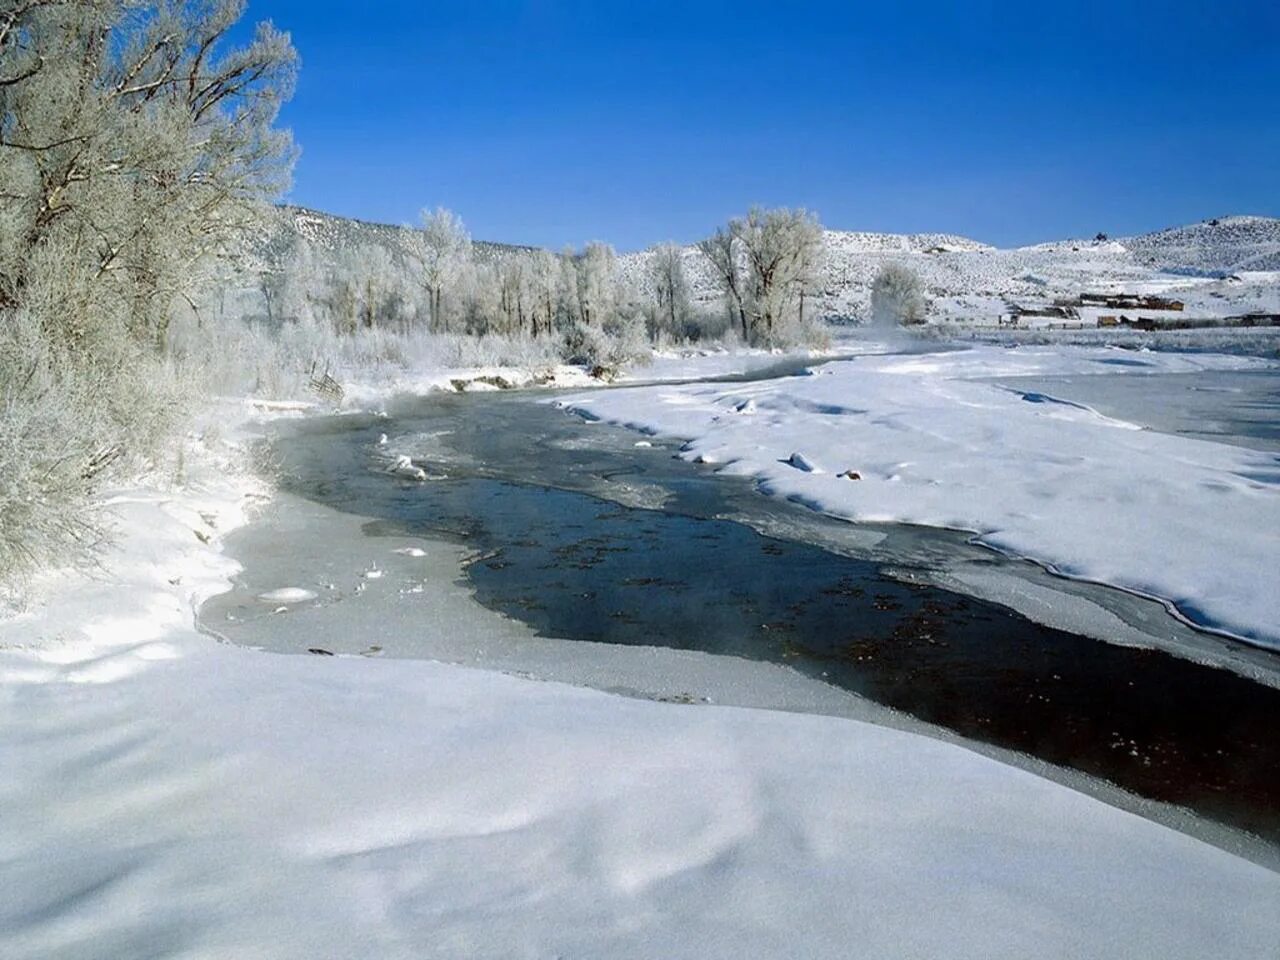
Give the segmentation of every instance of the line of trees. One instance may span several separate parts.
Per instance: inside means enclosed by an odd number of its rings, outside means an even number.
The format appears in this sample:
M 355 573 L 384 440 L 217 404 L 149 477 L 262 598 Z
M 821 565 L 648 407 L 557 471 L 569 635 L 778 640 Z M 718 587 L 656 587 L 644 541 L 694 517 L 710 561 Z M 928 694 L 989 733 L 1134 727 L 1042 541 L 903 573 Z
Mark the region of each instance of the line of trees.
M 561 251 L 474 244 L 460 218 L 448 210 L 423 212 L 421 229 L 400 231 L 393 239 L 345 245 L 319 255 L 307 241 L 298 237 L 283 263 L 260 276 L 259 289 L 268 321 L 313 323 L 345 336 L 376 328 L 399 334 L 432 333 L 557 338 L 565 342 L 568 358 L 620 361 L 643 353 L 651 339 L 691 340 L 722 329 L 718 322 L 698 323 L 678 247 L 662 247 L 655 258 L 653 279 L 641 289 L 622 278 L 614 248 L 600 242 Z
M 545 250 L 474 244 L 461 218 L 446 209 L 424 210 L 419 230 L 402 229 L 393 241 L 359 243 L 318 256 L 300 239 L 286 262 L 262 277 L 262 297 L 270 320 L 313 320 L 341 334 L 355 334 L 363 329 L 563 338 L 572 342 L 571 355 L 585 342 L 599 346 L 612 337 L 640 350 L 651 340 L 695 341 L 732 331 L 748 344 L 770 346 L 801 341 L 811 335 L 817 312 L 813 309 L 821 252 L 821 228 L 815 216 L 801 210 L 752 210 L 691 250 L 666 243 L 648 252 L 645 272 L 624 278 L 614 248 L 600 242 L 555 253 Z M 720 294 L 719 306 L 695 302 L 690 262 L 697 273 L 713 279 Z

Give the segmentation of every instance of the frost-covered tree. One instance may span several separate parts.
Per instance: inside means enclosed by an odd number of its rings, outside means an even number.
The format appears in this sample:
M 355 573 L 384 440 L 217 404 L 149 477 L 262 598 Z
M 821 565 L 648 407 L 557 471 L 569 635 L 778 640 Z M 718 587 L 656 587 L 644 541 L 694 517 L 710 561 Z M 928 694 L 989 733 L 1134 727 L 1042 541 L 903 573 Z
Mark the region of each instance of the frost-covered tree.
M 365 328 L 381 328 L 397 325 L 400 315 L 401 296 L 399 280 L 403 273 L 390 251 L 382 246 L 367 249 L 360 258 L 358 269 L 360 308 L 360 319 Z
M 559 283 L 562 267 L 556 255 L 546 250 L 538 250 L 532 254 L 529 265 L 532 327 L 534 336 L 551 334 L 555 327 L 559 305 Z
M 899 324 L 911 324 L 923 322 L 926 309 L 926 304 L 922 282 L 916 272 L 901 264 L 891 263 L 884 266 L 874 279 L 871 290 L 872 322 L 878 326 L 891 326 Z
M 744 297 L 744 283 L 739 244 L 732 221 L 727 228 L 717 228 L 713 236 L 698 243 L 698 248 L 708 260 L 721 286 L 726 308 L 732 322 L 738 326 L 743 342 L 750 342 L 750 333 Z
M 612 247 L 604 243 L 594 242 L 587 245 L 583 252 L 575 258 L 577 313 L 579 319 L 588 326 L 600 326 L 613 317 L 619 300 L 615 273 L 616 255 Z
M 428 292 L 429 307 L 432 326 L 438 330 L 449 329 L 446 314 L 446 296 L 457 292 L 471 259 L 472 246 L 470 237 L 461 219 L 453 213 L 443 208 L 438 208 L 434 211 L 424 210 L 422 214 L 422 229 L 416 251 L 423 264 L 423 280 Z
M 821 226 L 815 216 L 803 210 L 752 208 L 746 217 L 735 219 L 698 245 L 719 279 L 728 309 L 737 316 L 744 341 L 771 344 L 792 340 L 801 334 L 805 296 L 814 283 L 821 250 Z
M 261 201 L 284 187 L 293 152 L 288 135 L 272 129 L 278 107 L 291 91 L 296 60 L 288 37 L 264 23 L 246 46 L 228 49 L 228 36 L 243 12 L 243 0 L 42 0 L 11 0 L 0 17 L 0 194 L 5 204 L 8 240 L 0 251 L 0 299 L 18 305 L 50 259 L 73 258 L 56 269 L 65 271 L 63 325 L 70 338 L 83 337 L 90 312 L 98 325 L 107 311 L 121 315 L 131 334 L 150 337 L 163 348 L 174 298 L 186 296 L 220 259 L 233 255 L 244 230 L 261 222 Z
M 649 264 L 649 271 L 653 294 L 652 318 L 654 330 L 665 330 L 672 336 L 681 337 L 685 334 L 692 312 L 689 283 L 686 275 L 682 248 L 669 243 L 660 245 L 653 250 Z
M 812 284 L 821 244 L 821 228 L 816 217 L 803 210 L 753 208 L 744 219 L 735 221 L 731 226 L 743 249 L 747 272 L 746 310 L 752 321 L 753 341 L 771 344 L 792 339 L 799 334 L 804 292 Z
M 322 282 L 313 252 L 309 244 L 298 244 L 283 270 L 283 282 L 279 301 L 281 318 L 286 322 L 309 326 L 316 324 L 315 303 L 315 293 Z
M 501 257 L 496 266 L 499 289 L 499 304 L 502 320 L 502 332 L 511 334 L 524 333 L 532 299 L 530 259 L 523 251 Z
M 265 23 L 246 41 L 236 40 L 243 0 L 3 0 L 0 4 L 0 477 L 0 571 L 25 555 L 44 557 L 86 528 L 80 510 L 89 486 L 105 469 L 149 454 L 175 417 L 178 385 L 157 358 L 169 350 L 171 322 L 180 303 L 195 304 L 194 293 L 241 250 L 243 236 L 271 215 L 265 203 L 286 185 L 293 154 L 289 135 L 273 127 L 278 108 L 291 91 L 297 61 L 288 37 Z

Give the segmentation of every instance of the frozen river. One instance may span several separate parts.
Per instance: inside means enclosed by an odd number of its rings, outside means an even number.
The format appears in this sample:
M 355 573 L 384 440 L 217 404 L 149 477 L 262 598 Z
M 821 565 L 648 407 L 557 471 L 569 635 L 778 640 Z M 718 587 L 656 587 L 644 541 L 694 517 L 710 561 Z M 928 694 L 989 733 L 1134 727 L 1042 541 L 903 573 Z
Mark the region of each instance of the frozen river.
M 205 605 L 202 621 L 230 641 L 285 652 L 324 651 L 458 660 L 665 699 L 726 699 L 707 678 L 719 662 L 727 675 L 749 663 L 781 666 L 811 693 L 751 697 L 737 687 L 737 702 L 834 713 L 858 711 L 828 693 L 832 686 L 895 716 L 1092 778 L 1280 843 L 1280 691 L 1274 681 L 1276 657 L 1249 650 L 1246 671 L 1216 669 L 1163 650 L 1133 646 L 1132 633 L 1177 634 L 1188 649 L 1200 638 L 1153 603 L 1099 587 L 1060 581 L 1034 567 L 973 546 L 960 534 L 903 527 L 849 525 L 759 496 L 747 481 L 723 478 L 673 457 L 676 446 L 557 411 L 538 393 L 434 394 L 395 405 L 387 417 L 345 416 L 279 425 L 273 447 L 287 492 L 281 512 L 231 539 L 231 550 L 246 567 L 236 590 Z M 1239 442 L 1276 443 L 1265 402 L 1275 402 L 1275 380 L 1215 379 L 1160 384 L 1171 377 L 1126 378 L 1168 397 L 1189 397 L 1186 410 L 1161 402 L 1159 430 L 1189 424 L 1229 434 L 1243 410 L 1258 424 Z M 941 570 L 1005 579 L 1108 610 L 1128 631 L 1123 645 L 1038 623 L 1004 605 L 939 587 Z M 428 603 L 440 583 L 414 570 L 414 551 L 458 558 L 459 588 L 513 624 L 510 637 L 472 637 Z M 652 687 L 602 658 L 600 644 L 639 653 L 655 647 L 711 654 L 681 680 L 679 665 Z M 1125 386 L 1083 378 L 1006 383 L 1125 414 Z M 388 451 L 409 454 L 442 479 L 404 484 L 385 473 Z M 285 584 L 315 593 L 314 599 L 282 607 L 259 598 Z M 317 509 L 352 519 L 343 536 L 317 532 Z M 1216 403 L 1217 418 L 1197 417 L 1193 401 Z M 584 674 L 572 650 L 599 666 Z
M 1089 406 L 1107 416 L 1140 423 L 1158 431 L 1271 452 L 1280 453 L 1280 370 L 1258 371 L 1227 371 L 1150 376 L 1106 375 L 1009 378 L 1000 382 L 1020 390 L 1037 390 L 1045 394 Z

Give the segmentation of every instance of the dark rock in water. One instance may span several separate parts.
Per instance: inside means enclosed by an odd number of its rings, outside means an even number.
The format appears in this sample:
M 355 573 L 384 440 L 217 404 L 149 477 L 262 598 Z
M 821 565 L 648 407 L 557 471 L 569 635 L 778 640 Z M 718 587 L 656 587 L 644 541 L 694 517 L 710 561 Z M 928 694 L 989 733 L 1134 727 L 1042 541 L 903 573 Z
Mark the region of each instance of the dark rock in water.
M 334 656 L 333 652 L 324 648 L 315 647 L 311 648 L 308 648 L 308 653 L 316 655 L 327 656 Z

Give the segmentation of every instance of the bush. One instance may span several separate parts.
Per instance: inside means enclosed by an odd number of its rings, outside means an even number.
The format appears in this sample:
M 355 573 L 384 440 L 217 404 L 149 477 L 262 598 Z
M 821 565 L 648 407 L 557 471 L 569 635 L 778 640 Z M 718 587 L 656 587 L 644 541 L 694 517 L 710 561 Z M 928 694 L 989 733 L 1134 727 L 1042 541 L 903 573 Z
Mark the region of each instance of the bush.
M 880 270 L 873 283 L 871 291 L 872 322 L 878 326 L 892 326 L 898 324 L 912 324 L 924 322 L 926 307 L 922 282 L 915 272 L 900 264 L 888 264 Z
M 143 349 L 129 348 L 127 340 L 105 355 L 79 358 L 52 346 L 39 332 L 29 313 L 20 310 L 0 332 L 0 478 L 0 576 L 9 577 L 20 571 L 64 559 L 69 553 L 100 538 L 103 530 L 90 504 L 97 483 L 155 465 L 174 426 L 182 420 L 194 395 L 184 388 L 177 368 Z

